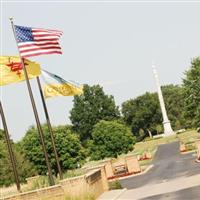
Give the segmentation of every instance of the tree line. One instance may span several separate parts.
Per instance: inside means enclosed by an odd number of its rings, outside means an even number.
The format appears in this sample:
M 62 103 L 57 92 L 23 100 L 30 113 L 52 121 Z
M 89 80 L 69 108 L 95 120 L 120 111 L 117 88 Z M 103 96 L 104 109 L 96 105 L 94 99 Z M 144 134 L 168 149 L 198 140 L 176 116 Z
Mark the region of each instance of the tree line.
M 121 154 L 133 150 L 135 142 L 141 141 L 150 136 L 159 134 L 163 132 L 162 117 L 158 98 L 156 93 L 147 92 L 140 96 L 123 102 L 120 109 L 115 103 L 114 96 L 105 94 L 101 85 L 84 85 L 84 93 L 79 96 L 75 96 L 73 102 L 74 102 L 72 110 L 70 112 L 70 118 L 72 125 L 58 126 L 53 128 L 57 150 L 60 158 L 61 166 L 64 171 L 77 168 L 83 165 L 85 161 L 89 159 L 94 160 L 98 160 L 110 157 L 116 157 Z M 162 90 L 169 119 L 174 130 L 194 128 L 200 131 L 200 57 L 192 60 L 190 68 L 183 74 L 183 80 L 181 85 L 173 85 L 173 84 L 162 86 Z M 43 153 L 41 149 L 40 142 L 36 127 L 30 127 L 23 138 L 17 143 L 13 144 L 19 171 L 21 181 L 25 181 L 25 177 L 41 174 L 45 175 L 47 171 Z M 14 180 L 6 146 L 3 131 L 0 131 L 0 185 L 10 185 Z M 51 145 L 48 129 L 46 123 L 42 127 L 44 131 L 47 150 L 54 175 L 58 173 L 56 162 Z

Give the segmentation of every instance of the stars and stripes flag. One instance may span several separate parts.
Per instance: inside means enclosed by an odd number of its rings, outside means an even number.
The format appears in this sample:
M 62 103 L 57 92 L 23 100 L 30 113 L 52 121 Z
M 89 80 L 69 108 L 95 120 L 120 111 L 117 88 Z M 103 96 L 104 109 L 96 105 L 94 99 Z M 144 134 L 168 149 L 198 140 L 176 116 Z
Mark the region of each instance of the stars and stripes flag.
M 59 39 L 62 35 L 62 31 L 45 29 L 39 28 L 34 28 L 21 26 L 15 25 L 16 38 L 21 56 L 25 58 L 28 57 L 36 56 L 44 54 L 62 54 L 61 48 L 59 43 Z

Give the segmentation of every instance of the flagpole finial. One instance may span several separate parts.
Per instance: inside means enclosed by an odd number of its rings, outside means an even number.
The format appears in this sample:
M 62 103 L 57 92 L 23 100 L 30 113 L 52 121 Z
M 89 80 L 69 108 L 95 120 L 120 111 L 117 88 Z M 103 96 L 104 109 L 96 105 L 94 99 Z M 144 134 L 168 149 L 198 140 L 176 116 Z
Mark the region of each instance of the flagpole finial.
M 13 21 L 13 17 L 9 17 L 9 20 L 12 21 Z

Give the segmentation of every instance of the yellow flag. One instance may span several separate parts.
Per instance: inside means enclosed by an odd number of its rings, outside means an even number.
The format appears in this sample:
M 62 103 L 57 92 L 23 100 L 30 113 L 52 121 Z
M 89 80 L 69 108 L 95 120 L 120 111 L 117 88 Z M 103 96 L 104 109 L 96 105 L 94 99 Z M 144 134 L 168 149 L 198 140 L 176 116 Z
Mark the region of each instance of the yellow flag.
M 49 84 L 44 86 L 44 92 L 45 98 L 53 97 L 58 96 L 72 96 L 79 95 L 83 93 L 82 88 L 79 88 L 75 87 L 72 85 L 66 83 L 64 84 Z
M 17 56 L 0 56 L 0 86 L 6 85 L 8 84 L 20 82 L 25 80 L 25 78 L 23 70 L 21 61 L 19 57 Z M 29 79 L 31 79 L 41 74 L 40 66 L 39 64 L 29 60 L 25 59 L 24 58 L 24 63 L 27 70 L 28 75 Z
M 83 86 L 76 84 L 78 83 L 74 83 L 71 81 L 66 81 L 60 77 L 47 71 L 43 70 L 42 71 L 42 76 L 46 84 L 45 85 L 43 89 L 45 98 L 60 96 L 70 96 L 81 95 L 83 92 Z

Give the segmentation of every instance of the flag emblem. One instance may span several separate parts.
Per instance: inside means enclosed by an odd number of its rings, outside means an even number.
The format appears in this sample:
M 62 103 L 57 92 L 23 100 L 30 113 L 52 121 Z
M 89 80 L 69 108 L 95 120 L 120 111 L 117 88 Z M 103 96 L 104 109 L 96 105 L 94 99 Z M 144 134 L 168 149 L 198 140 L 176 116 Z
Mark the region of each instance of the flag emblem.
M 0 56 L 0 70 L 1 74 L 0 79 L 0 86 L 7 85 L 13 83 L 15 83 L 20 82 L 25 80 L 25 78 L 24 74 L 20 57 L 16 56 Z M 40 65 L 27 59 L 24 59 L 24 64 L 27 70 L 29 80 L 41 74 Z
M 21 56 L 25 58 L 28 57 L 37 56 L 43 54 L 62 54 L 61 48 L 59 42 L 59 38 L 61 37 L 62 33 L 61 31 L 56 30 L 44 29 L 27 27 L 19 26 L 15 25 L 16 38 Z
M 45 70 L 42 70 L 42 77 L 45 83 L 45 85 L 43 89 L 44 90 L 44 94 L 45 98 L 59 96 L 70 96 L 81 95 L 83 92 L 83 87 L 79 84 L 72 81 L 67 81 L 60 77 Z
M 19 76 L 21 74 L 21 70 L 23 69 L 22 63 L 20 62 L 11 62 L 9 61 L 6 65 L 9 67 L 10 67 L 11 71 L 16 72 Z M 25 65 L 26 65 L 25 61 L 24 64 Z M 10 58 L 8 59 L 10 60 Z

